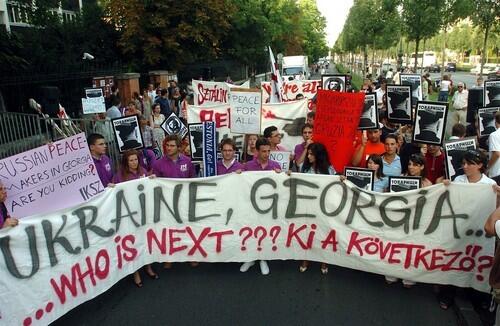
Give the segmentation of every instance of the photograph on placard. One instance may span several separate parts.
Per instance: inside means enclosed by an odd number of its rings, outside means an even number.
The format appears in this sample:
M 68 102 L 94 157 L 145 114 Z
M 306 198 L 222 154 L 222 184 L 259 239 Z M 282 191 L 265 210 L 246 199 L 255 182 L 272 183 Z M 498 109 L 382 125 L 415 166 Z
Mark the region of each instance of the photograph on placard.
M 163 153 L 162 149 L 161 144 L 157 143 L 159 142 L 155 140 L 154 143 L 154 145 L 152 149 L 154 154 L 155 154 L 155 157 L 157 160 L 162 158 L 163 157 Z
M 377 101 L 377 93 L 365 93 L 365 100 L 362 112 L 360 117 L 358 129 L 361 130 L 365 130 L 374 129 L 378 128 L 379 122 L 378 118 Z
M 346 85 L 347 75 L 343 74 L 333 74 L 329 75 L 322 75 L 321 77 L 322 83 L 321 83 L 323 91 L 324 90 L 329 90 L 334 91 L 345 92 L 346 90 Z
M 189 134 L 189 140 L 191 153 L 191 157 L 192 161 L 201 162 L 203 158 L 203 123 L 192 123 L 188 124 Z
M 375 171 L 370 169 L 359 168 L 351 167 L 346 167 L 344 170 L 344 175 L 347 179 L 358 187 L 365 190 L 373 191 Z
M 134 115 L 132 116 L 128 116 L 117 118 L 111 120 L 114 132 L 115 137 L 120 153 L 132 149 L 140 149 L 144 148 L 144 141 L 143 141 L 139 123 L 139 115 Z
M 440 102 L 434 102 L 422 101 L 417 103 L 415 114 L 415 118 L 413 132 L 413 142 L 437 145 L 443 145 L 446 123 L 446 118 L 448 107 L 448 103 Z
M 483 93 L 483 99 L 484 107 L 496 107 L 500 106 L 500 80 L 488 80 L 484 82 L 484 87 L 485 91 Z
M 171 113 L 171 115 L 165 119 L 161 125 L 161 127 L 168 135 L 172 135 L 176 134 L 177 135 L 182 139 L 185 137 L 188 132 L 188 129 L 175 113 Z
M 495 118 L 496 112 L 500 110 L 500 106 L 496 107 L 486 107 L 478 109 L 478 117 L 479 133 L 481 137 L 485 136 L 489 136 L 492 132 L 496 131 Z
M 418 74 L 401 74 L 400 77 L 400 84 L 402 85 L 406 85 L 411 87 L 411 101 L 412 107 L 416 105 L 418 101 L 422 101 L 423 99 L 422 86 L 421 76 Z
M 421 188 L 421 177 L 407 176 L 391 177 L 390 175 L 389 180 L 389 192 L 399 192 L 413 190 Z
M 477 148 L 476 142 L 475 138 L 471 137 L 471 138 L 450 141 L 445 143 L 443 147 L 444 147 L 446 160 L 445 165 L 447 178 L 452 181 L 458 176 L 464 174 L 462 163 L 464 154 L 469 150 L 473 150 Z
M 387 117 L 390 122 L 408 124 L 412 123 L 412 116 L 411 93 L 411 87 L 403 85 L 387 85 L 386 95 L 387 97 Z

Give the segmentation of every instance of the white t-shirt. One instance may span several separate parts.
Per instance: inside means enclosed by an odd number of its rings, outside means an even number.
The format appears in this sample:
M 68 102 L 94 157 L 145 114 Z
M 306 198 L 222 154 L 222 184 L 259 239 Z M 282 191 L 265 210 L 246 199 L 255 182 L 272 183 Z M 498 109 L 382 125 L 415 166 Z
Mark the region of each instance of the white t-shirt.
M 450 84 L 451 86 L 451 81 L 447 80 L 442 80 L 440 84 L 440 91 L 447 91 L 448 93 L 449 89 Z
M 500 152 L 500 129 L 497 129 L 496 131 L 490 134 L 489 139 L 489 146 L 490 158 L 492 153 L 493 152 Z M 489 168 L 489 175 L 490 177 L 494 177 L 500 175 L 500 159 L 496 159 L 498 160 Z
M 496 182 L 493 180 L 489 178 L 484 174 L 483 173 L 481 179 L 475 184 L 485 184 L 496 185 Z M 466 175 L 464 174 L 465 175 L 460 175 L 455 178 L 453 182 L 456 183 L 464 183 L 468 184 L 470 183 L 468 180 Z

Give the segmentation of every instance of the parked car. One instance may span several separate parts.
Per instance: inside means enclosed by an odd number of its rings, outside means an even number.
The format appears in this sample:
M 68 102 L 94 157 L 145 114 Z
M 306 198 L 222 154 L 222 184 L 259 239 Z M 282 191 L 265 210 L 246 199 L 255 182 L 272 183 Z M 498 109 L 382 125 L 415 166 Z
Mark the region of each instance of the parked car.
M 491 73 L 496 73 L 499 69 L 500 71 L 500 65 L 498 64 L 494 64 L 486 63 L 488 64 L 484 64 L 483 70 L 483 74 L 487 75 Z M 471 69 L 470 72 L 477 75 L 480 73 L 480 65 L 477 65 L 477 66 Z
M 500 69 L 496 69 L 498 70 L 495 72 L 488 73 L 487 78 L 489 80 L 500 80 Z
M 434 64 L 426 68 L 430 72 L 434 72 L 438 73 L 442 70 L 441 69 L 440 65 L 436 64 Z
M 456 63 L 450 62 L 446 64 L 445 69 L 446 72 L 456 72 Z

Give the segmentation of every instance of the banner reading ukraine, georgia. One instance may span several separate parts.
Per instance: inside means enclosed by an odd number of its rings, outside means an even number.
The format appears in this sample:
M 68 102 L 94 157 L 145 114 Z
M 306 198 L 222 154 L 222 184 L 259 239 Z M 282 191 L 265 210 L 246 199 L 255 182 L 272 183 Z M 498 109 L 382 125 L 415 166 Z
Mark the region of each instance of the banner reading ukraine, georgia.
M 488 276 L 493 260 L 494 238 L 486 238 L 482 229 L 486 218 L 495 209 L 495 195 L 490 186 L 470 184 L 439 185 L 401 193 L 375 193 L 362 190 L 336 176 L 258 172 L 248 172 L 202 179 L 140 179 L 119 184 L 84 204 L 55 212 L 22 219 L 17 227 L 0 230 L 0 307 L 1 323 L 8 325 L 48 324 L 75 307 L 107 290 L 120 280 L 146 264 L 154 262 L 239 262 L 263 259 L 272 261 L 282 259 L 320 261 L 345 267 L 422 282 L 454 285 L 488 292 Z

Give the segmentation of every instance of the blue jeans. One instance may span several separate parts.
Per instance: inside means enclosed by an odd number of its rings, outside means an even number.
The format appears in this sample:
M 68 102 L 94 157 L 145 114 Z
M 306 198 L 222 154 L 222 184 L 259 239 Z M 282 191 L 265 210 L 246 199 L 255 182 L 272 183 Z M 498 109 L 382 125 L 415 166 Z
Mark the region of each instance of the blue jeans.
M 438 101 L 443 102 L 448 102 L 448 95 L 449 95 L 448 91 L 440 91 L 438 97 Z

